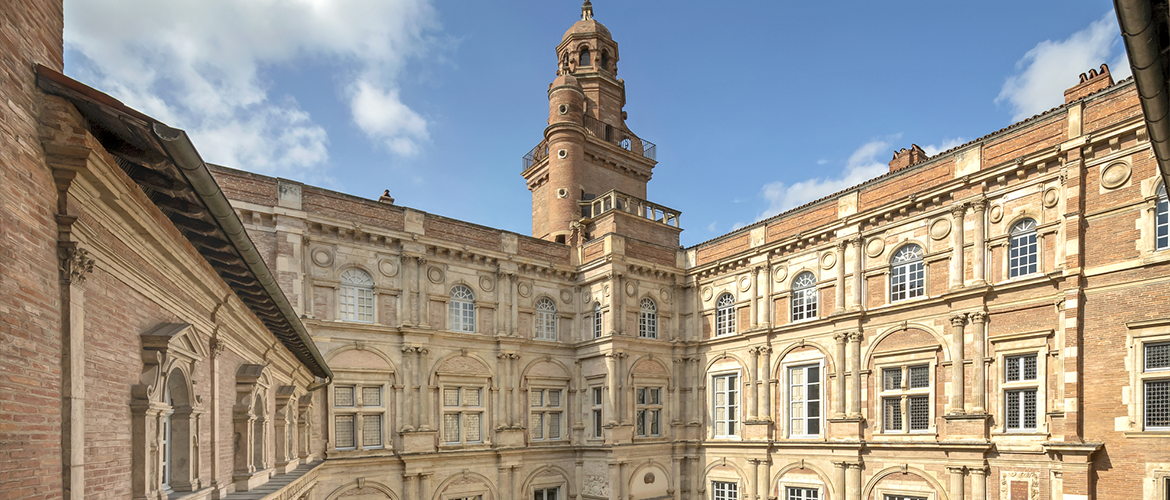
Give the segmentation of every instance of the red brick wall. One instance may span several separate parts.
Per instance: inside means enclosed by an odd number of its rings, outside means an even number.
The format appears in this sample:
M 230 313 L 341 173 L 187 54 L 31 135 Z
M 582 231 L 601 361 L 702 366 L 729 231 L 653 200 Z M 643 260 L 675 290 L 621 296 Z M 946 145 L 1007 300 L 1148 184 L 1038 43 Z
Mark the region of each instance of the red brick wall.
M 808 230 L 833 221 L 837 219 L 837 208 L 836 203 L 824 203 L 789 216 L 786 216 L 768 225 L 766 231 L 766 241 L 770 242 L 779 240 L 793 235 L 799 232 Z

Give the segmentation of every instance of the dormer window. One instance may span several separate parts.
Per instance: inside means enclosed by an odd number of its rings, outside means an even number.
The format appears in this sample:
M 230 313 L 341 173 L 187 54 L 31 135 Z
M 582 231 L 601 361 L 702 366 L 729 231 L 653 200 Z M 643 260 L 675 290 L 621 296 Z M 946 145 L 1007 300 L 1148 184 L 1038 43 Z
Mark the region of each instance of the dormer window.
M 591 55 L 588 46 L 581 49 L 579 60 L 579 66 L 586 67 L 591 65 Z

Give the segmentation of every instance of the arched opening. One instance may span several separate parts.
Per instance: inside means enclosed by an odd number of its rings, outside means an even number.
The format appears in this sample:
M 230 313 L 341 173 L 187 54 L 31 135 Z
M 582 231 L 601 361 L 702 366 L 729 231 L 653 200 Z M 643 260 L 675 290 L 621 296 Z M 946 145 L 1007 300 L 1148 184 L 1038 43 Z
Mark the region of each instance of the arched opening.
M 1009 277 L 1014 278 L 1038 272 L 1038 251 L 1036 225 L 1035 219 L 1027 218 L 1016 223 L 1010 231 L 1009 270 Z
M 818 298 L 816 286 L 816 279 L 813 273 L 808 270 L 799 274 L 793 279 L 792 284 L 791 317 L 793 322 L 817 318 L 818 312 Z
M 608 53 L 606 50 L 602 50 L 600 57 L 599 64 L 600 69 L 609 69 Z
M 253 461 L 256 470 L 264 470 L 268 468 L 265 458 L 266 438 L 266 423 L 264 399 L 262 393 L 258 393 L 254 399 L 253 408 L 253 412 L 256 418 L 253 424 L 253 441 L 252 445 Z
M 595 302 L 594 307 L 592 321 L 593 325 L 592 326 L 593 338 L 596 339 L 601 338 L 602 334 L 602 312 L 600 302 Z
M 580 52 L 579 62 L 579 66 L 584 67 L 591 66 L 591 56 L 590 51 L 588 47 L 583 47 Z
M 193 491 L 193 471 L 199 451 L 193 448 L 192 411 L 187 379 L 181 370 L 173 368 L 167 377 L 164 392 L 164 402 L 169 408 L 164 415 L 162 423 L 162 445 L 160 449 L 163 461 L 160 470 L 162 487 L 174 491 Z
M 658 321 L 657 306 L 653 299 L 646 297 L 641 300 L 639 318 L 639 337 L 643 338 L 658 339 Z
M 476 331 L 475 326 L 475 298 L 474 293 L 469 287 L 462 285 L 456 285 L 451 289 L 449 307 L 449 329 L 453 331 L 466 332 L 472 333 Z
M 370 274 L 360 269 L 352 268 L 342 272 L 340 276 L 339 299 L 338 303 L 340 319 L 350 321 L 372 323 L 374 319 L 374 295 L 373 290 L 374 282 Z
M 556 307 L 555 302 L 551 299 L 547 297 L 543 297 L 537 301 L 536 306 L 534 333 L 534 337 L 538 339 L 549 340 L 557 340 L 557 330 Z
M 724 293 L 718 299 L 716 305 L 716 315 L 715 319 L 716 327 L 716 336 L 730 335 L 736 333 L 736 323 L 734 303 L 734 297 L 729 293 Z
M 925 295 L 925 274 L 923 260 L 923 248 L 916 244 L 908 244 L 898 249 L 891 259 L 890 286 L 889 284 L 890 302 L 894 302 L 919 297 Z

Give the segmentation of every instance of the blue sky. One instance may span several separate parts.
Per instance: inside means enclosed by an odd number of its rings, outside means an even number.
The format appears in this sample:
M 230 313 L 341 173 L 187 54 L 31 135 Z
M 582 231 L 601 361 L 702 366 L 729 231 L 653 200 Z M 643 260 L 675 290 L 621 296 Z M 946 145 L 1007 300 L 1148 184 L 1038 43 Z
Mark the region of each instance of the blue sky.
M 547 114 L 547 88 L 558 68 L 554 48 L 581 12 L 578 1 L 434 2 L 427 0 L 219 0 L 160 2 L 154 0 L 66 0 L 66 72 L 173 126 L 187 130 L 206 161 L 303 181 L 374 200 L 387 188 L 401 205 L 529 235 L 531 199 L 520 175 L 520 157 L 540 141 Z M 594 17 L 609 28 L 620 46 L 619 76 L 626 81 L 628 124 L 635 133 L 658 144 L 658 165 L 648 190 L 650 200 L 682 211 L 683 244 L 692 245 L 883 173 L 894 150 L 917 143 L 933 154 L 1063 103 L 1062 91 L 1076 83 L 1079 74 L 1106 61 L 1118 80 L 1129 74 L 1110 1 L 978 2 L 709 2 L 596 0 Z

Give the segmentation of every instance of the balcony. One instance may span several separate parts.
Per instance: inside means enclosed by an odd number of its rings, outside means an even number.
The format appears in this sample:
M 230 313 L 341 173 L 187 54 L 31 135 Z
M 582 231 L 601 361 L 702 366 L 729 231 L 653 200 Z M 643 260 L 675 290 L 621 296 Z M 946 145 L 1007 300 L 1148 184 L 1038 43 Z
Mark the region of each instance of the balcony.
M 656 145 L 648 140 L 642 139 L 631 133 L 622 129 L 601 121 L 586 114 L 582 124 L 589 136 L 602 140 L 651 160 L 656 160 Z M 522 157 L 522 172 L 526 171 L 534 165 L 545 159 L 549 153 L 546 141 L 542 141 Z
M 593 219 L 611 210 L 617 210 L 637 216 L 644 219 L 664 224 L 676 228 L 680 228 L 679 216 L 681 212 L 629 195 L 612 190 L 591 200 L 583 200 L 578 202 L 583 218 Z

